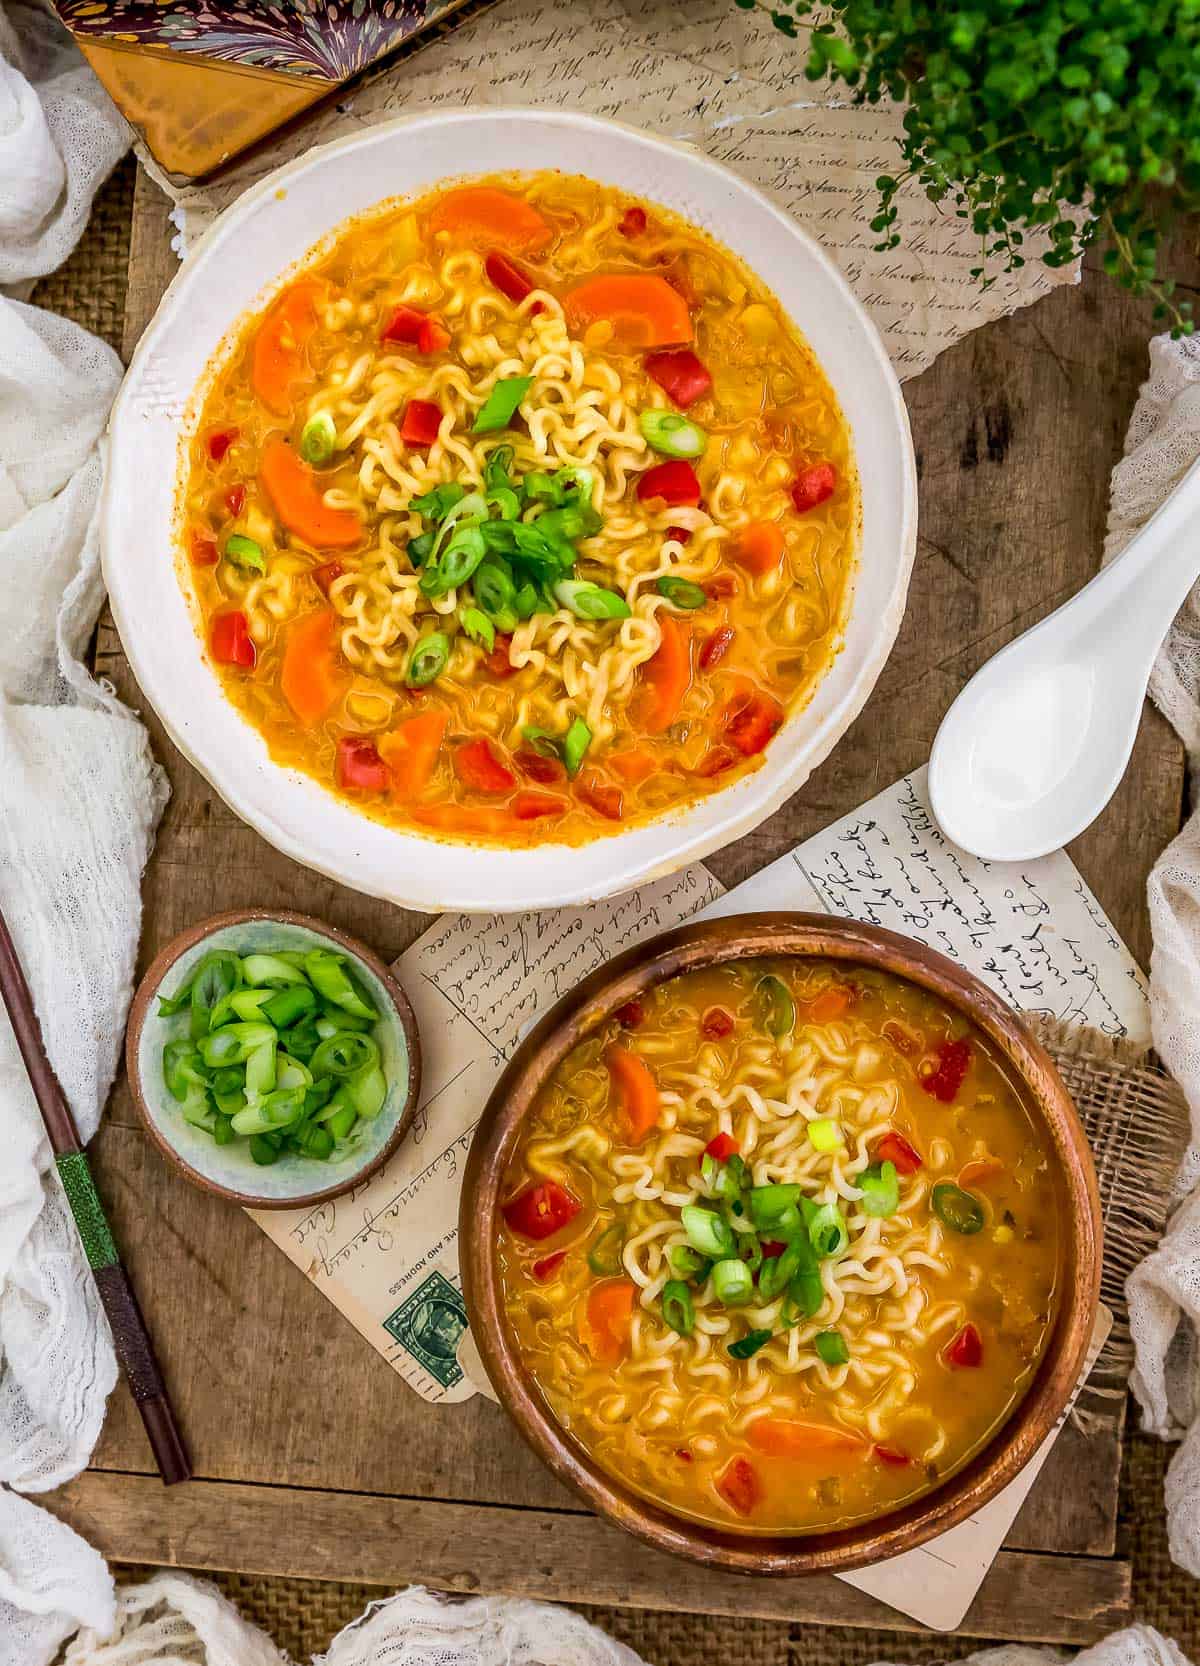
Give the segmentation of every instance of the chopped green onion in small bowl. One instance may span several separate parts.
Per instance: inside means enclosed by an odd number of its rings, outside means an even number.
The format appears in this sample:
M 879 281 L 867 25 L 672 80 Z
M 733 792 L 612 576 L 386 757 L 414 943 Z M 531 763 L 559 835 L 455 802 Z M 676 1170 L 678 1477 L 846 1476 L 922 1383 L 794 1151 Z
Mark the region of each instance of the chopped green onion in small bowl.
M 328 1200 L 373 1174 L 399 1145 L 415 1114 L 420 1074 L 420 1051 L 415 1020 L 403 990 L 369 949 L 333 928 L 301 915 L 254 910 L 219 916 L 185 932 L 158 955 L 135 995 L 126 1041 L 126 1061 L 134 1100 L 158 1149 L 194 1184 L 251 1208 L 297 1208 Z

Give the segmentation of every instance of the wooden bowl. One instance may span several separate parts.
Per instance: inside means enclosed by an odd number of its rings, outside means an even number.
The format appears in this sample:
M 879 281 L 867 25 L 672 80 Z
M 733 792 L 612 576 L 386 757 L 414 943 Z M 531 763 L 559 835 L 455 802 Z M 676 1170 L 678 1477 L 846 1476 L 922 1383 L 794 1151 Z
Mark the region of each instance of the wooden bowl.
M 340 1196 L 376 1172 L 399 1146 L 415 1116 L 421 1077 L 421 1049 L 415 1018 L 405 993 L 386 966 L 362 942 L 314 918 L 293 912 L 250 909 L 223 913 L 188 928 L 161 950 L 143 977 L 134 998 L 126 1034 L 125 1061 L 133 1099 L 152 1140 L 169 1164 L 197 1187 L 245 1207 L 257 1209 L 300 1209 Z M 236 948 L 254 933 L 262 934 L 261 948 L 327 946 L 351 959 L 383 1015 L 379 1036 L 390 1090 L 380 1113 L 364 1129 L 361 1146 L 336 1163 L 295 1156 L 265 1168 L 254 1165 L 244 1140 L 220 1148 L 201 1130 L 190 1127 L 164 1087 L 158 1062 L 168 1022 L 157 1017 L 156 999 L 164 983 L 173 992 L 191 962 L 213 947 Z
M 468 1156 L 460 1219 L 461 1268 L 470 1326 L 490 1381 L 524 1438 L 555 1473 L 606 1517 L 652 1545 L 709 1565 L 754 1574 L 789 1575 L 860 1567 L 912 1549 L 965 1519 L 1012 1481 L 1050 1433 L 1082 1372 L 1099 1298 L 1102 1232 L 1098 1191 L 1091 1155 L 1073 1104 L 1048 1055 L 996 995 L 960 967 L 922 945 L 882 929 L 801 913 L 767 913 L 719 919 L 683 927 L 626 952 L 589 977 L 550 1011 L 525 1039 L 488 1102 Z M 970 1462 L 931 1492 L 876 1519 L 834 1531 L 770 1536 L 727 1530 L 696 1522 L 652 1502 L 605 1471 L 555 1419 L 524 1367 L 505 1323 L 497 1264 L 500 1189 L 523 1120 L 552 1071 L 580 1040 L 624 1004 L 665 979 L 703 967 L 749 957 L 822 957 L 885 970 L 933 993 L 968 1018 L 989 1038 L 1020 1084 L 1030 1113 L 1040 1120 L 1058 1162 L 1060 1253 L 1058 1310 L 1036 1375 L 1004 1424 Z

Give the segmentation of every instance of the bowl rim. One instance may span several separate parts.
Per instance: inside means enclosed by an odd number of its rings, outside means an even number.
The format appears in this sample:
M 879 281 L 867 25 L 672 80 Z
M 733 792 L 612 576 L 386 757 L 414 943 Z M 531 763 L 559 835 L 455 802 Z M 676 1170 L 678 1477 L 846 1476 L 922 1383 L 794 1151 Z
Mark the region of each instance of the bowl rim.
M 337 882 L 419 911 L 495 912 L 494 872 L 500 864 L 517 892 L 513 906 L 528 909 L 583 905 L 668 875 L 747 834 L 776 812 L 826 758 L 863 709 L 891 653 L 903 617 L 916 549 L 917 480 L 910 425 L 898 377 L 875 326 L 829 254 L 803 226 L 749 179 L 693 146 L 622 122 L 578 112 L 505 105 L 478 109 L 421 111 L 367 127 L 313 148 L 259 179 L 222 212 L 190 249 L 139 341 L 109 419 L 111 466 L 106 472 L 101 511 L 102 558 L 111 609 L 134 675 L 143 691 L 155 688 L 152 704 L 173 743 L 239 817 L 291 858 Z M 162 410 L 168 392 L 165 347 L 199 271 L 260 208 L 339 155 L 400 137 L 425 137 L 456 126 L 532 123 L 590 134 L 601 147 L 607 133 L 677 159 L 784 230 L 823 283 L 836 290 L 855 335 L 860 374 L 878 379 L 882 410 L 897 444 L 894 572 L 886 597 L 876 598 L 870 643 L 829 709 L 821 713 L 801 748 L 684 809 L 574 847 L 553 843 L 511 849 L 437 838 L 371 821 L 299 772 L 269 758 L 261 736 L 230 706 L 248 741 L 235 765 L 180 701 L 137 622 L 141 587 L 124 561 L 120 496 L 136 481 L 147 410 Z M 354 819 L 315 838 L 310 821 L 280 807 L 282 795 L 309 781 L 332 816 L 338 806 Z M 842 646 L 810 700 L 790 721 L 802 725 L 845 650 Z M 258 305 L 301 261 L 281 266 L 256 297 Z M 183 395 L 188 433 L 194 424 L 193 387 Z M 451 851 L 446 871 L 421 857 Z M 858 583 L 844 626 L 848 632 L 857 606 Z M 549 851 L 557 858 L 549 867 L 538 858 Z M 592 864 L 578 861 L 580 851 L 594 854 Z M 846 377 L 834 391 L 844 403 Z M 311 240 L 318 247 L 335 226 Z M 855 436 L 860 477 L 865 465 Z M 828 375 L 828 354 L 817 355 Z M 446 172 L 444 179 L 476 177 Z
M 379 957 L 361 941 L 337 927 L 297 911 L 249 908 L 218 913 L 186 928 L 161 948 L 140 980 L 131 1005 L 124 1048 L 125 1069 L 135 1107 L 154 1145 L 171 1166 L 197 1188 L 252 1210 L 300 1210 L 338 1198 L 375 1174 L 393 1155 L 408 1132 L 416 1115 L 422 1072 L 421 1042 L 415 1015 L 403 987 Z M 152 1002 L 173 966 L 181 956 L 218 931 L 250 923 L 276 923 L 304 928 L 331 941 L 365 965 L 385 989 L 405 1037 L 409 1064 L 409 1082 L 404 1104 L 387 1141 L 366 1165 L 357 1167 L 334 1184 L 288 1198 L 264 1198 L 225 1186 L 194 1168 L 161 1132 L 143 1095 L 139 1057 L 142 1034 Z
M 763 912 L 692 923 L 628 950 L 596 971 L 556 1004 L 527 1035 L 490 1097 L 474 1136 L 466 1167 L 459 1223 L 463 1288 L 472 1333 L 492 1386 L 524 1439 L 555 1474 L 607 1518 L 649 1544 L 700 1563 L 744 1573 L 781 1576 L 848 1571 L 914 1549 L 972 1515 L 1013 1481 L 1053 1429 L 1082 1373 L 1100 1296 L 1102 1221 L 1094 1161 L 1074 1104 L 1049 1055 L 1000 997 L 960 966 L 926 946 L 879 927 L 807 913 Z M 939 996 L 978 1026 L 1018 1075 L 1030 1112 L 1035 1112 L 1056 1153 L 1065 1218 L 1059 1249 L 1059 1307 L 1041 1359 L 1027 1391 L 977 1454 L 943 1483 L 901 1508 L 836 1531 L 772 1536 L 728 1532 L 669 1511 L 609 1474 L 559 1425 L 519 1363 L 504 1320 L 496 1260 L 500 1187 L 518 1127 L 547 1075 L 585 1034 L 650 986 L 699 966 L 739 959 L 794 955 L 837 959 L 887 970 Z

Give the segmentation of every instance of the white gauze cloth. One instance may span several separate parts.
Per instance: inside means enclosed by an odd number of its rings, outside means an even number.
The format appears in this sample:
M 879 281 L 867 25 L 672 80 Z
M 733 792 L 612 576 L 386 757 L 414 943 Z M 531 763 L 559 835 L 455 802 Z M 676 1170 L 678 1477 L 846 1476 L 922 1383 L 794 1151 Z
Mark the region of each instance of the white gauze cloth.
M 48 1050 L 85 1141 L 93 1135 L 114 1074 L 126 1015 L 140 921 L 140 877 L 166 791 L 141 727 L 80 664 L 103 598 L 95 520 L 103 463 L 103 430 L 122 369 L 110 348 L 66 321 L 0 295 L 0 900 L 35 998 Z M 111 1576 L 94 1550 L 26 1497 L 62 1484 L 87 1464 L 117 1372 L 108 1328 L 53 1167 L 51 1155 L 6 1016 L 0 1012 L 0 1664 L 41 1666 L 78 1623 L 110 1624 L 114 1601 Z M 74 52 L 63 49 L 56 26 L 30 7 L 0 13 L 0 285 L 22 287 L 66 258 L 84 224 L 96 188 L 128 143 L 127 129 Z
M 443 1599 L 417 1586 L 370 1607 L 364 1615 L 336 1637 L 325 1654 L 313 1658 L 312 1666 L 646 1666 L 638 1655 L 566 1609 L 524 1600 L 483 1598 Z M 159 1574 L 145 1584 L 119 1590 L 116 1628 L 106 1640 L 92 1631 L 82 1631 L 67 1648 L 62 1666 L 288 1666 L 287 1659 L 261 1631 L 245 1622 L 214 1588 L 186 1576 Z M 1179 1647 L 1151 1628 L 1135 1625 L 1078 1654 L 1075 1666 L 1189 1666 Z M 1067 1657 L 1054 1651 L 1013 1645 L 970 1654 L 955 1666 L 1047 1666 Z
M 1172 1558 L 1194 1576 L 1200 1576 L 1200 1386 L 1200 1118 L 1200 810 L 1155 864 L 1148 886 L 1153 938 L 1151 993 L 1155 1046 L 1186 1094 L 1192 1117 L 1192 1142 L 1179 1179 L 1180 1201 L 1160 1246 L 1131 1275 L 1128 1290 L 1136 1363 L 1131 1382 L 1148 1431 L 1183 1442 L 1168 1471 L 1165 1496 Z M 1113 472 L 1107 556 L 1114 555 L 1158 506 L 1200 454 L 1200 337 L 1171 342 L 1165 335 L 1152 342 L 1150 375 L 1140 394 L 1128 434 L 1125 457 Z M 1200 776 L 1200 586 L 1178 614 L 1153 672 L 1150 691 L 1186 745 L 1193 784 Z

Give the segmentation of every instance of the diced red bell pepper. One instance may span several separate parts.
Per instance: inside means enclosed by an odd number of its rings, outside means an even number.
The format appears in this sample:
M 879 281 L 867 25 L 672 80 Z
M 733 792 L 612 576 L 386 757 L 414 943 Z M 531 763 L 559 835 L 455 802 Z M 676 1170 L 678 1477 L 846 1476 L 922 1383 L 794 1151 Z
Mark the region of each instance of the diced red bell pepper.
M 420 331 L 428 315 L 406 305 L 401 305 L 396 308 L 381 334 L 381 341 L 416 345 L 419 339 Z
M 240 430 L 236 427 L 222 429 L 210 430 L 206 436 L 206 448 L 210 459 L 215 463 L 220 463 L 239 436 Z
M 614 1015 L 617 1022 L 625 1029 L 631 1029 L 639 1027 L 645 1019 L 645 1010 L 644 1005 L 640 999 L 634 998 L 619 1008 Z
M 451 338 L 450 333 L 438 319 L 428 316 L 423 322 L 418 333 L 417 344 L 419 352 L 427 356 L 442 352 L 450 345 Z
M 740 1153 L 740 1146 L 737 1140 L 723 1131 L 714 1136 L 705 1147 L 705 1153 L 713 1157 L 716 1161 L 724 1163 L 732 1156 Z
M 739 1515 L 750 1516 L 761 1499 L 762 1491 L 758 1475 L 750 1461 L 742 1456 L 735 1456 L 716 1480 L 716 1489 L 725 1502 Z
M 246 488 L 244 483 L 238 483 L 227 490 L 223 495 L 223 501 L 231 517 L 235 518 L 241 515 L 245 505 L 246 497 Z
M 679 408 L 685 409 L 712 390 L 712 378 L 706 367 L 693 351 L 686 349 L 651 353 L 644 361 L 647 373 Z
M 512 1231 L 535 1242 L 551 1237 L 570 1223 L 581 1210 L 582 1204 L 572 1193 L 551 1179 L 528 1185 L 501 1208 L 507 1224 Z
M 366 791 L 384 791 L 390 787 L 390 773 L 374 742 L 362 736 L 342 736 L 337 743 L 335 762 L 335 778 L 340 788 Z
M 900 1175 L 910 1176 L 918 1171 L 923 1165 L 923 1157 L 898 1131 L 891 1130 L 880 1141 L 875 1152 L 876 1159 L 881 1162 L 891 1161 Z
M 638 478 L 636 494 L 639 501 L 661 499 L 670 507 L 683 505 L 694 506 L 700 502 L 701 486 L 694 470 L 688 462 L 683 460 L 671 460 L 652 467 Z
M 873 1448 L 874 1455 L 880 1462 L 892 1467 L 904 1467 L 911 1464 L 912 1460 L 908 1455 L 896 1448 L 884 1444 L 876 1443 Z
M 783 1254 L 787 1246 L 784 1241 L 765 1240 L 760 1243 L 764 1259 L 774 1259 Z
M 200 566 L 212 566 L 218 563 L 220 554 L 215 537 L 210 532 L 193 527 L 190 534 L 190 558 L 193 565 Z
M 728 746 L 718 745 L 710 748 L 694 769 L 694 773 L 701 778 L 713 778 L 736 766 L 740 761 L 738 753 Z
M 311 570 L 311 576 L 318 587 L 324 595 L 328 597 L 332 584 L 346 572 L 342 563 L 336 560 L 331 560 Z
M 733 1016 L 725 1007 L 713 1006 L 706 1010 L 702 1016 L 700 1024 L 701 1034 L 708 1039 L 722 1039 L 733 1033 L 736 1024 Z
M 827 461 L 809 465 L 799 471 L 791 489 L 792 502 L 798 512 L 805 513 L 826 500 L 832 495 L 836 485 L 836 471 L 833 465 Z
M 754 756 L 762 752 L 783 724 L 785 716 L 782 706 L 772 697 L 755 689 L 727 710 L 724 722 L 725 733 L 730 743 L 745 757 Z
M 218 662 L 246 669 L 251 669 L 256 665 L 257 654 L 255 645 L 250 635 L 246 615 L 240 610 L 230 610 L 217 614 L 213 620 L 210 639 L 213 656 Z
M 966 1037 L 955 1040 L 943 1040 L 936 1049 L 934 1063 L 923 1072 L 918 1069 L 918 1078 L 925 1092 L 942 1103 L 952 1103 L 961 1087 L 970 1064 L 972 1052 L 970 1040 Z
M 442 416 L 441 410 L 435 402 L 413 399 L 407 403 L 401 430 L 401 438 L 407 444 L 420 447 L 430 446 L 437 440 Z
M 528 275 L 514 262 L 501 252 L 493 250 L 485 257 L 485 271 L 489 280 L 499 292 L 518 305 L 533 291 L 535 285 Z M 540 302 L 530 309 L 531 317 L 544 310 Z
M 701 648 L 697 664 L 701 670 L 712 670 L 725 657 L 735 638 L 736 632 L 732 626 L 725 625 L 719 627 L 708 636 Z
M 554 1275 L 565 1259 L 567 1251 L 559 1250 L 534 1262 L 531 1271 L 534 1278 L 540 1282 L 548 1282 Z
M 943 1350 L 943 1358 L 948 1365 L 955 1368 L 973 1368 L 981 1365 L 983 1358 L 983 1344 L 979 1331 L 973 1323 L 967 1322 L 960 1329 Z
M 692 534 L 689 529 L 673 526 L 668 528 L 667 533 L 667 538 L 675 541 L 685 546 L 691 540 Z
M 581 775 L 576 781 L 576 790 L 580 797 L 601 815 L 610 820 L 618 821 L 623 818 L 623 795 L 620 789 L 605 783 L 594 775 Z
M 647 228 L 647 217 L 646 212 L 642 207 L 635 205 L 626 209 L 618 225 L 618 233 L 627 238 L 632 238 L 644 234 Z
M 495 751 L 490 740 L 482 736 L 458 747 L 454 755 L 454 766 L 459 777 L 468 788 L 487 794 L 497 795 L 510 791 L 516 784 L 515 774 Z
M 521 747 L 514 755 L 514 762 L 520 772 L 528 778 L 543 785 L 556 783 L 564 779 L 566 773 L 564 765 L 559 759 L 545 756 L 536 752 L 530 747 Z
M 522 790 L 515 795 L 512 804 L 513 814 L 518 821 L 530 821 L 560 815 L 568 809 L 567 801 L 559 796 L 533 790 Z
M 508 635 L 498 634 L 495 639 L 493 648 L 484 657 L 484 662 L 488 670 L 493 676 L 505 678 L 515 673 L 516 668 L 511 664 L 510 653 L 512 638 Z

